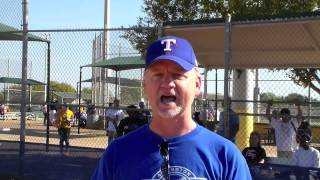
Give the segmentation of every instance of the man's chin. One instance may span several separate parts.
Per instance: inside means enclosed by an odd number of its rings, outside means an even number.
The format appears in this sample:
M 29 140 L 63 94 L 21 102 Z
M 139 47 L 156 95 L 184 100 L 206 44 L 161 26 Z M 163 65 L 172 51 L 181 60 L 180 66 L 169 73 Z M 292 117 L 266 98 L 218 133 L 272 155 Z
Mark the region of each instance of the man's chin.
M 160 117 L 166 119 L 173 119 L 180 115 L 182 111 L 182 108 L 177 108 L 173 110 L 160 111 L 158 112 Z

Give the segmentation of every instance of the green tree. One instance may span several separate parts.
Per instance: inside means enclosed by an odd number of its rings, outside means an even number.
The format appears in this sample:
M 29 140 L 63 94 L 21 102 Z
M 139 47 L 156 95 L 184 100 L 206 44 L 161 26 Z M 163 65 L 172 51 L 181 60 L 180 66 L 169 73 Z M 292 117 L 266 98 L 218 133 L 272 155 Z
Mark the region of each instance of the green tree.
M 81 92 L 87 94 L 91 94 L 92 92 L 92 88 L 86 87 L 84 88 L 83 88 Z
M 260 100 L 263 101 L 273 100 L 274 101 L 282 101 L 283 99 L 282 97 L 276 96 L 274 93 L 268 92 L 264 93 L 261 93 L 260 96 Z
M 306 1 L 302 0 L 228 0 L 228 10 L 224 4 L 224 0 L 214 0 L 216 1 L 208 0 L 144 0 L 144 5 L 142 6 L 145 16 L 139 17 L 137 25 L 132 26 L 133 30 L 127 31 L 123 37 L 129 40 L 134 47 L 142 54 L 144 55 L 147 45 L 158 37 L 158 28 L 153 27 L 159 27 L 163 22 L 172 21 L 177 21 L 181 20 L 185 21 L 201 19 L 202 20 L 219 17 L 224 17 L 228 12 L 234 17 L 251 17 L 275 15 L 283 15 L 283 16 L 294 13 L 307 12 L 311 12 L 320 5 L 320 0 L 310 0 Z M 320 86 L 319 69 L 311 68 L 305 69 L 291 69 L 287 75 L 298 85 L 311 88 L 315 91 L 320 94 Z
M 76 89 L 72 86 L 66 83 L 60 83 L 55 81 L 51 81 L 50 86 L 51 86 L 51 90 L 53 91 L 60 92 L 76 92 Z
M 320 94 L 320 86 L 319 69 L 313 68 L 307 68 L 305 69 L 290 69 L 288 73 L 289 78 L 290 78 L 298 85 L 305 87 L 309 87 L 319 94 Z
M 295 101 L 304 102 L 308 102 L 308 97 L 302 95 L 297 93 L 292 93 L 290 94 L 285 97 L 285 101 L 292 102 L 297 102 Z
M 32 90 L 37 91 L 44 91 L 45 90 L 45 86 L 43 85 L 34 85 L 33 87 L 32 85 Z
M 138 104 L 140 101 L 141 88 L 135 88 L 125 87 L 121 87 L 121 95 L 122 103 L 125 104 Z
M 52 91 L 61 92 L 76 92 L 76 89 L 72 86 L 66 83 L 62 83 L 55 81 L 50 81 L 50 88 Z M 32 85 L 32 90 L 37 91 L 44 91 L 45 89 L 44 85 L 34 85 L 33 87 Z M 21 86 L 19 85 L 13 85 L 14 89 L 21 89 Z
M 207 13 L 200 13 L 206 11 L 199 5 L 202 2 L 198 0 L 144 0 L 144 4 L 142 8 L 145 14 L 145 17 L 139 17 L 138 20 L 137 25 L 132 26 L 134 29 L 125 33 L 124 38 L 128 39 L 135 48 L 143 55 L 147 46 L 158 37 L 158 29 L 157 27 L 161 26 L 163 22 L 167 21 L 188 20 L 193 20 L 197 17 L 202 17 Z
M 0 91 L 0 101 L 1 103 L 5 102 L 4 95 L 4 91 Z

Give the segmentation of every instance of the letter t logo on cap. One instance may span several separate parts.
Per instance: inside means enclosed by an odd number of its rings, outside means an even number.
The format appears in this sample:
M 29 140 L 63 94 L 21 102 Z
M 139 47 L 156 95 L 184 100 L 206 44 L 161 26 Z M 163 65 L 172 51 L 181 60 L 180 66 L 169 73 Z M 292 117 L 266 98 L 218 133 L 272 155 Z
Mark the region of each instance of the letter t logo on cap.
M 165 51 L 172 51 L 171 47 L 171 43 L 174 44 L 176 44 L 176 39 L 165 39 L 161 41 L 161 44 L 165 44 L 164 52 Z

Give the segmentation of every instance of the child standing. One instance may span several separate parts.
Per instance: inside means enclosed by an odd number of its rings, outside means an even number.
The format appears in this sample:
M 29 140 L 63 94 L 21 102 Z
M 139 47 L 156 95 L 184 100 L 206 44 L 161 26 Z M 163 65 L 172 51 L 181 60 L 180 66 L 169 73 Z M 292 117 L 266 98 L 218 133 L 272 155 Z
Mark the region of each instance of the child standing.
M 320 166 L 320 154 L 318 150 L 310 146 L 311 136 L 311 130 L 310 126 L 306 125 L 307 128 L 299 128 L 297 131 L 297 135 L 296 137 L 299 144 L 299 148 L 294 152 L 293 159 L 295 165 L 302 167 L 310 167 L 319 168 Z

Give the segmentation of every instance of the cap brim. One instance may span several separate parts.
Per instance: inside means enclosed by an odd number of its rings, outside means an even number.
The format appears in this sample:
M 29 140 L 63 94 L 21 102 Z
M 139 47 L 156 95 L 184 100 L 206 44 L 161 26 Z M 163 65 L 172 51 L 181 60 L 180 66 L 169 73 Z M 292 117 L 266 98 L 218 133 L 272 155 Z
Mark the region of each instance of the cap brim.
M 163 55 L 161 56 L 160 56 L 154 59 L 152 63 L 147 66 L 149 67 L 153 64 L 154 64 L 163 60 L 168 60 L 173 62 L 177 64 L 181 67 L 186 71 L 190 71 L 191 70 L 196 66 L 176 56 L 170 55 Z

